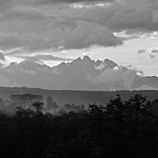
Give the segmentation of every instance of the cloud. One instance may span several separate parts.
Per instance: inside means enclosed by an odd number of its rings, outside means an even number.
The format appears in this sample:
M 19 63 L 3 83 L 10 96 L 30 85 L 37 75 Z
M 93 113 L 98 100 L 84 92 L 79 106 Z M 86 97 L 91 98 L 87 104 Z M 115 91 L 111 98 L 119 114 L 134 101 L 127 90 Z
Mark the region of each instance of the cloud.
M 103 46 L 107 47 L 110 46 L 114 46 L 121 45 L 122 43 L 122 42 L 119 38 L 115 37 L 107 27 L 103 27 L 97 24 L 81 22 L 78 22 L 78 25 L 76 29 L 75 29 L 70 33 L 71 32 L 66 32 L 65 34 L 65 38 L 63 42 L 63 45 L 65 49 L 70 49 L 72 48 L 77 49 L 75 48 L 80 49 L 87 48 L 93 45 Z
M 145 53 L 147 54 L 152 58 L 156 57 L 158 54 L 158 48 L 156 47 L 150 47 L 152 48 L 142 49 L 138 50 L 138 54 Z
M 123 44 L 123 40 L 134 38 L 140 38 L 136 34 L 139 32 L 143 33 L 155 31 L 158 31 L 158 15 L 157 17 L 158 2 L 154 0 L 134 0 L 136 1 L 128 0 L 60 0 L 45 0 L 47 1 L 39 0 L 0 0 L 0 5 L 10 7 L 0 14 L 1 23 L 0 24 L 0 49 L 10 49 L 19 47 L 23 47 L 24 49 L 34 51 L 50 49 L 81 49 L 88 48 L 92 46 L 96 46 L 111 47 Z M 111 3 L 111 5 L 95 6 L 76 8 L 69 4 L 74 3 L 83 3 L 81 2 L 89 3 L 93 3 L 104 2 Z M 117 32 L 124 32 L 125 32 L 124 38 L 115 34 Z
M 140 49 L 139 51 L 138 49 L 138 54 L 142 54 L 147 52 L 146 51 L 145 49 Z
M 48 10 L 43 10 L 43 9 L 31 6 L 27 6 L 23 4 L 24 5 L 16 5 L 1 17 L 0 32 L 0 38 L 1 46 L 0 44 L 1 49 L 10 49 L 19 47 L 23 47 L 24 49 L 34 51 L 38 50 L 53 49 L 81 49 L 90 47 L 94 45 L 103 46 L 107 47 L 110 46 L 116 46 L 122 44 L 122 40 L 114 36 L 112 31 L 108 27 L 99 25 L 99 24 L 87 21 L 73 20 L 72 21 L 68 14 L 66 18 L 63 17 L 64 14 L 63 11 L 68 11 L 71 15 L 71 9 L 69 5 L 65 9 L 57 10 L 60 8 L 59 6 L 50 8 L 47 5 Z M 73 12 L 77 10 L 72 9 Z M 53 9 L 51 11 L 48 9 Z M 69 11 L 70 8 L 70 13 Z
M 0 60 L 5 61 L 5 58 L 3 54 L 1 52 L 0 54 Z
M 6 55 L 4 56 L 13 56 L 19 54 L 24 54 L 26 51 L 22 48 L 18 47 L 20 48 L 16 47 L 18 48 L 8 49 L 7 49 L 2 52 Z
M 52 51 L 48 50 L 38 51 L 39 52 L 34 51 L 36 52 L 31 52 L 26 50 L 22 48 L 17 48 L 13 49 L 6 50 L 2 53 L 4 53 L 6 57 L 10 57 L 19 58 L 22 60 L 27 60 L 35 62 L 48 61 L 72 61 L 73 59 L 74 58 L 69 58 L 56 56 L 52 55 L 53 53 L 53 49 Z
M 117 37 L 115 37 L 109 28 L 96 24 L 80 21 L 69 21 L 65 20 L 55 19 L 51 21 L 46 20 L 33 22 L 33 21 L 20 20 L 16 19 L 18 20 L 10 20 L 4 21 L 1 25 L 0 23 L 0 27 L 4 27 L 1 30 L 0 35 L 1 49 L 9 49 L 13 48 L 22 47 L 27 50 L 32 50 L 32 51 L 36 50 L 53 49 L 51 48 L 60 49 L 58 48 L 67 49 L 81 49 L 90 47 L 93 45 L 106 46 L 104 47 L 112 46 L 116 46 L 122 44 L 122 41 Z
M 58 57 L 56 56 L 44 54 L 45 55 L 36 55 L 32 56 L 22 55 L 16 55 L 13 57 L 19 57 L 26 60 L 37 61 L 71 61 L 74 59 L 68 58 Z
M 156 12 L 158 8 L 158 2 L 154 0 L 148 1 L 150 0 L 134 0 L 136 1 L 130 0 L 121 0 L 108 7 L 106 6 L 98 8 L 93 7 L 95 8 L 88 9 L 81 14 L 80 15 L 81 20 L 82 18 L 89 21 L 95 21 L 100 24 L 103 25 L 107 26 L 116 30 L 119 31 L 131 29 L 135 29 L 137 31 L 143 31 L 141 32 L 148 31 L 152 31 L 157 30 L 158 23 L 156 23 L 157 17 L 158 19 Z
M 39 4 L 45 4 L 60 3 L 82 3 L 93 4 L 102 2 L 103 3 L 108 3 L 106 2 L 111 3 L 112 3 L 116 0 L 44 0 L 46 1 L 40 0 L 36 0 L 35 2 Z
M 0 0 L 0 5 L 3 6 L 11 2 L 11 0 Z
M 153 13 L 153 23 L 158 23 L 158 11 L 156 9 Z
M 150 57 L 153 58 L 158 55 L 158 48 L 150 48 L 148 52 L 149 52 Z

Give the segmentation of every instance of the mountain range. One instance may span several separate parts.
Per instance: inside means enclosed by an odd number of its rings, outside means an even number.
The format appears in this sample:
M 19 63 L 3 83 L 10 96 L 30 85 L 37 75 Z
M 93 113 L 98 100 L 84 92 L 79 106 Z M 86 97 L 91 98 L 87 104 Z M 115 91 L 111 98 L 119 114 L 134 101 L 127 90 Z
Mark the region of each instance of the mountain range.
M 103 91 L 128 90 L 153 90 L 158 89 L 158 77 L 154 76 L 143 76 L 141 72 L 136 69 L 123 66 L 119 65 L 113 61 L 108 59 L 102 60 L 104 61 L 98 60 L 97 61 L 91 60 L 88 56 L 84 56 L 86 57 L 80 58 L 80 57 L 69 63 L 62 63 L 56 66 L 52 67 L 32 61 L 28 60 L 18 63 L 13 62 L 9 65 L 5 67 L 1 65 L 0 68 L 0 86 L 13 87 L 24 87 L 39 88 L 59 90 L 70 90 Z

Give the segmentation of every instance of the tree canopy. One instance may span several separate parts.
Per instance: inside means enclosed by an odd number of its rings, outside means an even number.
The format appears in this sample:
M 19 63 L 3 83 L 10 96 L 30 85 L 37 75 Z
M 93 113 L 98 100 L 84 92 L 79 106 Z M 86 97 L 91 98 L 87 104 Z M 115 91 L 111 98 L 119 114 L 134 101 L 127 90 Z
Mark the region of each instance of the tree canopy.
M 105 107 L 101 105 L 94 104 L 90 104 L 88 109 L 77 112 L 70 111 L 67 114 L 65 110 L 59 115 L 54 115 L 50 113 L 42 113 L 43 103 L 39 102 L 35 102 L 32 106 L 36 109 L 23 109 L 22 107 L 18 107 L 15 116 L 9 117 L 2 115 L 0 117 L 0 143 L 1 149 L 0 156 L 6 158 L 12 156 L 19 158 L 29 158 L 27 157 L 36 158 L 79 158 L 83 157 L 92 158 L 113 158 L 111 157 L 141 158 L 158 157 L 158 121 L 157 116 L 153 115 L 148 105 L 148 99 L 140 94 L 137 94 L 124 102 L 118 94 L 115 99 L 111 99 Z

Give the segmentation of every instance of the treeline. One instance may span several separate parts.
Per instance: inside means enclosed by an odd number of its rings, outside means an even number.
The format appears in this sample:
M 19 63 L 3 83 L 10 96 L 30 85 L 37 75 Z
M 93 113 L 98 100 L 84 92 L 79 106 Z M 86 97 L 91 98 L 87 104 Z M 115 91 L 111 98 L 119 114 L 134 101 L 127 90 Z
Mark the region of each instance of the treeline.
M 42 95 L 28 94 L 19 94 L 15 95 L 11 95 L 8 100 L 2 100 L 4 99 L 0 98 L 0 111 L 9 115 L 14 115 L 16 112 L 16 108 L 18 107 L 22 107 L 24 109 L 28 109 L 33 110 L 33 108 L 32 104 L 36 102 L 40 102 L 43 103 L 43 97 Z M 50 113 L 54 115 L 61 115 L 63 113 L 72 111 L 77 112 L 83 111 L 85 109 L 84 105 L 80 105 L 68 104 L 67 103 L 63 106 L 59 106 L 54 100 L 52 96 L 47 96 L 46 99 L 45 104 L 43 104 L 42 111 L 45 113 Z
M 137 94 L 126 101 L 123 101 L 119 95 L 114 99 L 110 100 L 106 107 L 94 104 L 90 105 L 87 110 L 83 110 L 77 113 L 71 111 L 67 113 L 61 111 L 60 115 L 54 115 L 50 113 L 43 113 L 43 103 L 39 102 L 35 102 L 31 108 L 24 109 L 23 107 L 18 107 L 17 110 L 16 115 L 10 117 L 0 114 L 0 157 L 7 158 L 13 157 L 20 158 L 80 158 L 84 157 L 89 158 L 111 158 L 115 157 L 138 158 L 154 158 L 158 157 L 158 118 L 156 114 L 152 112 L 149 101 L 145 97 L 140 94 Z

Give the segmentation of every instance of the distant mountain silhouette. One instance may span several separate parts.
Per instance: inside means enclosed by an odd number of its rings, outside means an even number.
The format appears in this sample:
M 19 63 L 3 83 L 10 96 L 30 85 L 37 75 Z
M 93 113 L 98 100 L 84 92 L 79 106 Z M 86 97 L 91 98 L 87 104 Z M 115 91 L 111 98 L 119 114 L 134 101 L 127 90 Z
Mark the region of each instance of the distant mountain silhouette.
M 137 70 L 124 67 L 124 66 L 119 65 L 113 61 L 108 59 L 102 60 L 104 61 L 98 60 L 96 61 L 92 60 L 87 56 L 82 58 L 78 58 L 70 63 L 62 63 L 57 66 L 53 67 L 52 68 L 46 65 L 34 62 L 30 60 L 26 60 L 20 63 L 12 63 L 6 67 L 0 66 L 0 74 L 1 72 L 0 81 L 0 86 L 21 87 L 25 86 L 28 87 L 34 87 L 48 89 L 52 89 L 59 90 L 57 89 L 70 90 L 86 90 L 103 91 L 126 90 L 130 90 L 137 89 L 135 90 L 146 89 L 158 89 L 158 77 L 155 76 L 151 77 L 145 76 L 147 77 L 140 76 Z

